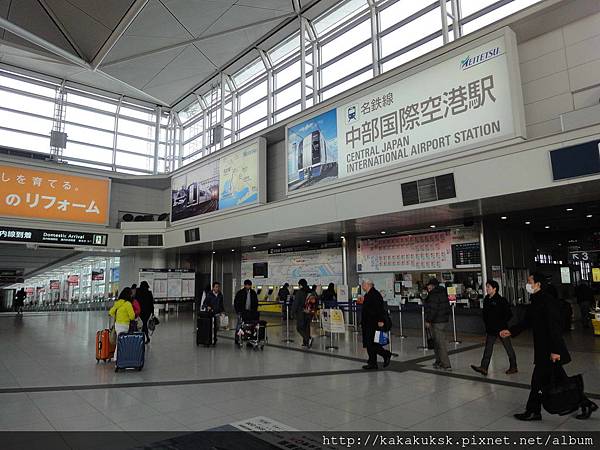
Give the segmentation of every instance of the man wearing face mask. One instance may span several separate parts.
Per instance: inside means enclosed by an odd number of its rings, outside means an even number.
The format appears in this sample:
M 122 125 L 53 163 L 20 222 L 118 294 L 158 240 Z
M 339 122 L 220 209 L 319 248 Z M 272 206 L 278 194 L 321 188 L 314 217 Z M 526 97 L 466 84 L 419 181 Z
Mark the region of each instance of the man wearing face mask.
M 508 329 L 502 330 L 499 335 L 503 338 L 517 335 L 526 329 L 531 328 L 533 333 L 534 353 L 534 368 L 531 381 L 531 389 L 525 412 L 513 415 L 516 419 L 524 421 L 534 421 L 541 420 L 542 388 L 550 383 L 553 371 L 558 379 L 565 378 L 566 374 L 562 366 L 569 363 L 571 359 L 562 336 L 562 322 L 558 300 L 550 295 L 545 290 L 545 275 L 533 272 L 528 278 L 526 289 L 530 296 L 530 305 L 522 322 Z M 582 413 L 576 416 L 577 419 L 588 419 L 593 411 L 597 410 L 598 406 L 585 397 L 581 405 Z

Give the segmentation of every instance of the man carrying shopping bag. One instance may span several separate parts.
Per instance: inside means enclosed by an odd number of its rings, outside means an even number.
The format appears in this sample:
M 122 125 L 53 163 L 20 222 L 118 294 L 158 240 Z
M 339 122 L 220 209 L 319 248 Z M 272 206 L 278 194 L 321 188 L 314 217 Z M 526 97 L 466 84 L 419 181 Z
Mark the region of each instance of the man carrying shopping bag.
M 377 355 L 382 355 L 384 368 L 390 365 L 392 353 L 384 348 L 380 342 L 385 342 L 379 340 L 375 343 L 376 333 L 380 339 L 381 334 L 381 330 L 386 324 L 386 315 L 383 298 L 379 291 L 375 289 L 373 281 L 368 279 L 363 281 L 361 287 L 364 293 L 364 299 L 362 307 L 361 325 L 363 341 L 363 345 L 367 350 L 369 356 L 367 365 L 362 368 L 366 370 L 378 370 Z

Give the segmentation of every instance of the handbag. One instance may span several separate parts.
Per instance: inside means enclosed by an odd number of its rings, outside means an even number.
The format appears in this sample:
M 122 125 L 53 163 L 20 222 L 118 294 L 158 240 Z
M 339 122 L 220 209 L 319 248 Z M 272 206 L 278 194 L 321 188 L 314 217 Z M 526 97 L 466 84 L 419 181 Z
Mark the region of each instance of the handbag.
M 155 329 L 158 322 L 158 318 L 157 320 L 154 315 L 151 315 L 147 322 L 147 327 L 150 332 L 153 332 Z
M 115 326 L 113 323 L 110 328 L 109 339 L 111 346 L 116 346 L 117 339 L 117 335 L 116 331 Z
M 376 330 L 375 333 L 374 338 L 374 342 L 383 346 L 385 346 L 389 344 L 389 336 L 387 332 L 379 330 Z
M 427 344 L 426 342 L 427 349 L 431 350 L 435 349 L 435 345 L 431 330 L 429 329 L 431 328 L 426 328 L 426 338 Z
M 556 365 L 561 363 L 554 363 L 549 384 L 542 388 L 542 404 L 544 408 L 548 413 L 553 414 L 565 415 L 571 413 L 579 408 L 584 397 L 584 389 L 583 378 L 581 374 L 569 377 L 557 377 Z

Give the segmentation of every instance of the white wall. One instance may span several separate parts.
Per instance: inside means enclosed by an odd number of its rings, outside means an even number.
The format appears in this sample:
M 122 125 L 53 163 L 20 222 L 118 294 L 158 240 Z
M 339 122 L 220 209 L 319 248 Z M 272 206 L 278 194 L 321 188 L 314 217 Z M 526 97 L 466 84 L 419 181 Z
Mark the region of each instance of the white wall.
M 129 212 L 151 214 L 158 214 L 170 212 L 170 190 L 167 191 L 137 186 L 120 182 L 113 179 L 111 187 L 110 210 L 110 226 L 115 227 L 120 219 L 123 212 Z
M 528 137 L 533 138 L 561 132 L 560 115 L 567 112 L 599 104 L 600 100 L 600 12 L 522 43 L 518 46 Z

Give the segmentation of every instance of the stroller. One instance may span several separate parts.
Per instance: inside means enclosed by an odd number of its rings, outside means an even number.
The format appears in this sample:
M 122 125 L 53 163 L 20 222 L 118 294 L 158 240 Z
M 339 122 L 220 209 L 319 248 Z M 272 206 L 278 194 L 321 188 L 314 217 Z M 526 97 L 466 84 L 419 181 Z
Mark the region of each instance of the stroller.
M 246 342 L 247 346 L 251 347 L 255 350 L 263 350 L 266 342 L 268 342 L 266 329 L 267 325 L 267 321 L 261 320 L 259 312 L 251 311 L 244 311 L 241 316 L 242 322 L 238 332 L 240 342 Z

